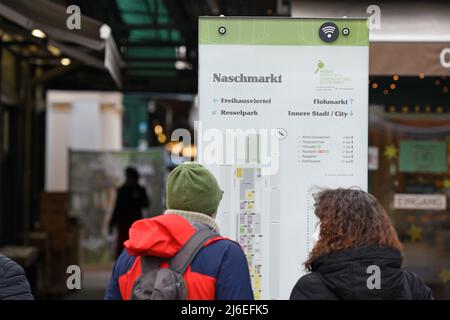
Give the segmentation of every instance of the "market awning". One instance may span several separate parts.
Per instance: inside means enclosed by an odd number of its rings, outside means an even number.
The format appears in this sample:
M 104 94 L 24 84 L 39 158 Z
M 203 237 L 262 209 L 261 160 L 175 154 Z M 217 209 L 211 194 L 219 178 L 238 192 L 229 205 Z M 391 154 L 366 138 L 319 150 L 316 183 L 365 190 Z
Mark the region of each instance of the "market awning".
M 370 17 L 370 22 L 376 22 L 380 25 L 372 25 L 370 32 L 370 74 L 379 76 L 396 74 L 407 76 L 417 76 L 421 74 L 428 76 L 445 76 L 450 75 L 450 2 L 446 1 L 403 1 L 399 2 L 377 1 L 375 7 L 373 2 L 367 1 L 308 1 L 294 0 L 292 4 L 292 16 L 303 17 Z
M 107 69 L 118 86 L 122 87 L 121 73 L 120 69 L 122 64 L 121 58 L 111 33 L 111 29 L 107 25 L 81 14 L 80 17 L 80 24 L 81 28 L 70 30 L 67 26 L 67 21 L 71 13 L 67 13 L 67 8 L 58 4 L 45 0 L 0 0 L 0 16 L 31 32 L 36 29 L 41 30 L 45 34 L 49 44 L 59 48 L 63 54 L 91 66 L 101 69 Z

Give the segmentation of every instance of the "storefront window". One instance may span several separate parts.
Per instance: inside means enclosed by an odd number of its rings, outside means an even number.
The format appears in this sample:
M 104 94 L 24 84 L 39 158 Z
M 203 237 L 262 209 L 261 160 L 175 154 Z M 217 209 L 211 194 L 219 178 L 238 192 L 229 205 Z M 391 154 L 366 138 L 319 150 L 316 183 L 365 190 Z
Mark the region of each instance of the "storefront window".
M 450 140 L 450 105 L 442 103 L 445 99 L 440 100 L 440 95 L 434 95 L 434 101 L 426 102 L 426 96 L 421 97 L 420 92 L 414 92 L 407 86 L 404 90 L 390 96 L 382 93 L 374 93 L 371 86 L 371 98 L 369 132 L 369 191 L 379 199 L 387 210 L 396 228 L 405 250 L 405 268 L 419 275 L 430 287 L 436 299 L 450 299 L 450 211 L 448 207 L 448 198 L 450 194 L 450 158 L 448 153 Z M 407 92 L 417 97 L 416 103 L 408 97 Z M 383 87 L 383 79 L 376 84 Z M 444 88 L 441 96 L 446 96 Z M 429 90 L 424 87 L 421 92 Z

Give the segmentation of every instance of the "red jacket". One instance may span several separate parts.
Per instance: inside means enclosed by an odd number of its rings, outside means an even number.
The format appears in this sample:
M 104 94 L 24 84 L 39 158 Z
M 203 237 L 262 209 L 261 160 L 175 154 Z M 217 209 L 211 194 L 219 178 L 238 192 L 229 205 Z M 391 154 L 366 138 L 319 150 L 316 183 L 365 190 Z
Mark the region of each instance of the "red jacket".
M 130 299 L 133 286 L 135 281 L 141 274 L 141 264 L 139 255 L 150 255 L 165 258 L 172 258 L 197 230 L 183 217 L 173 214 L 166 214 L 154 218 L 140 220 L 134 223 L 129 232 L 130 238 L 124 243 L 125 249 L 116 262 L 111 280 L 105 296 L 106 299 Z M 183 276 L 188 289 L 188 299 L 193 300 L 204 299 L 208 300 L 219 299 L 253 299 L 247 263 L 246 259 L 239 245 L 234 242 L 223 237 L 216 237 L 208 241 L 197 255 Z M 167 261 L 160 266 L 168 267 Z

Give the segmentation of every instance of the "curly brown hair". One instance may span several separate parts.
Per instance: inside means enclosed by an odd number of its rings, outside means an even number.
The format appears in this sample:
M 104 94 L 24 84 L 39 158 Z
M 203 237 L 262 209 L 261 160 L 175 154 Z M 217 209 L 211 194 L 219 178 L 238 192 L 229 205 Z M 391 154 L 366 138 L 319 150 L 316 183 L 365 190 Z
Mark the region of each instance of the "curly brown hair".
M 315 213 L 320 221 L 320 236 L 318 241 L 309 255 L 308 259 L 305 263 L 305 267 L 307 271 L 311 271 L 313 262 L 319 257 L 336 251 L 368 245 L 388 246 L 397 249 L 402 253 L 403 249 L 395 230 L 386 212 L 377 199 L 368 193 L 357 189 L 349 189 L 340 188 L 336 189 L 325 189 L 314 195 L 315 201 Z

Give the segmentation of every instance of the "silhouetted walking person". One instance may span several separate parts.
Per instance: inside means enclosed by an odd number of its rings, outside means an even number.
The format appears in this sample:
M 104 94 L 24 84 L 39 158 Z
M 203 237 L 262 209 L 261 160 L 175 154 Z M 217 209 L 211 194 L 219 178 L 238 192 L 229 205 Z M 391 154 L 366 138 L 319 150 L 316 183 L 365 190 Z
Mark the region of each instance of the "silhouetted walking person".
M 110 231 L 112 231 L 113 227 L 117 226 L 118 230 L 118 237 L 116 249 L 116 257 L 119 256 L 123 249 L 123 244 L 128 238 L 128 231 L 133 223 L 138 220 L 142 219 L 142 209 L 150 207 L 150 202 L 145 190 L 142 186 L 139 185 L 139 173 L 135 168 L 129 167 L 125 171 L 126 179 L 124 185 L 118 189 L 115 207 L 113 213 L 110 223 Z

